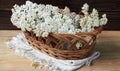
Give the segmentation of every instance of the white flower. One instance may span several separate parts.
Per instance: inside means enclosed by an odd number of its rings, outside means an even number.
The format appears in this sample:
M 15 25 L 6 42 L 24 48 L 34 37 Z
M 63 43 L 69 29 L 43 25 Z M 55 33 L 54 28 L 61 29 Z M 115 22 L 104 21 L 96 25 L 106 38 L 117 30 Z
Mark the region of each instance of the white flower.
M 100 25 L 105 25 L 107 23 L 108 19 L 106 18 L 106 14 L 103 14 L 101 19 L 100 20 Z
M 49 33 L 47 32 L 43 32 L 42 37 L 47 37 Z
M 79 24 L 80 22 L 80 27 L 82 32 L 89 32 L 95 29 L 94 28 L 94 27 L 98 27 L 103 25 L 107 23 L 107 20 L 106 15 L 103 15 L 101 19 L 99 19 L 99 15 L 97 10 L 94 8 L 93 9 L 91 13 L 89 15 L 88 11 L 89 7 L 87 4 L 84 4 L 82 8 L 82 12 L 85 14 L 83 18 L 81 18 Z
M 73 13 L 70 13 L 70 16 L 73 20 L 76 16 L 76 13 L 75 12 L 71 12 Z
M 84 46 L 83 45 L 81 42 L 77 42 L 76 45 L 77 49 L 79 49 Z
M 86 3 L 85 3 L 82 8 L 84 10 L 88 11 L 89 7 L 90 6 Z
M 89 5 L 86 3 L 85 3 L 82 8 L 81 8 L 83 13 L 86 15 L 88 15 Z
M 94 20 L 93 23 L 94 28 L 95 27 L 99 27 L 99 18 L 98 17 L 92 20 Z
M 66 6 L 64 10 L 63 14 L 68 15 L 70 15 L 70 9 Z
M 107 19 L 105 13 L 104 16 L 103 14 L 101 19 L 99 19 L 98 11 L 95 9 L 93 9 L 92 13 L 88 14 L 89 6 L 87 3 L 83 5 L 82 10 L 83 14 L 84 12 L 84 17 L 82 18 L 74 12 L 70 12 L 70 9 L 67 7 L 66 6 L 62 13 L 59 12 L 60 9 L 58 7 L 50 5 L 46 5 L 33 3 L 29 1 L 26 1 L 26 4 L 20 6 L 16 5 L 15 4 L 12 10 L 11 23 L 12 21 L 13 25 L 17 26 L 17 28 L 21 28 L 22 31 L 33 31 L 36 35 L 37 36 L 47 37 L 51 32 L 56 33 L 64 33 L 75 34 L 81 32 L 91 32 L 89 31 L 94 30 L 94 27 L 99 27 L 97 26 L 105 25 L 107 23 Z
M 91 17 L 95 18 L 93 17 L 98 17 L 99 15 L 98 16 L 98 12 L 94 7 L 91 14 L 90 13 Z
M 26 1 L 26 5 L 28 6 L 32 6 L 34 4 L 30 1 Z
M 76 27 L 78 27 L 79 22 L 80 20 L 80 16 L 78 15 L 76 15 L 74 19 L 74 21 L 73 25 Z

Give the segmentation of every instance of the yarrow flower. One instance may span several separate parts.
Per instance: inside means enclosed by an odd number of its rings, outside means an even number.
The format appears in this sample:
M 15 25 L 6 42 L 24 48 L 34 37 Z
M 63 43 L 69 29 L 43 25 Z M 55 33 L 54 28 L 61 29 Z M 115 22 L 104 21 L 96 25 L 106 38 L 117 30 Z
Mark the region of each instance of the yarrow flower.
M 82 12 L 84 15 L 84 17 L 80 19 L 80 23 L 79 21 L 81 29 L 82 32 L 89 32 L 95 29 L 94 28 L 94 27 L 98 27 L 106 24 L 108 20 L 107 21 L 106 14 L 102 15 L 102 18 L 99 18 L 99 16 L 98 12 L 94 7 L 91 13 L 88 12 L 89 8 L 89 5 L 87 3 L 83 5 L 81 13 Z
M 80 18 L 80 16 L 74 12 L 71 12 L 69 8 L 67 7 L 64 8 L 66 9 L 59 9 L 58 7 L 50 5 L 39 4 L 33 3 L 29 1 L 26 1 L 26 4 L 20 6 L 16 5 L 14 5 L 14 8 L 12 10 L 11 23 L 12 21 L 13 25 L 17 26 L 17 28 L 21 28 L 22 31 L 33 31 L 36 35 L 37 36 L 47 37 L 51 32 L 56 33 L 75 34 L 81 32 L 88 32 L 95 29 L 93 28 L 96 27 L 101 26 L 106 24 L 107 22 L 106 14 L 102 15 L 102 18 L 99 18 L 98 11 L 95 9 L 93 9 L 92 13 L 88 14 L 89 6 L 87 3 L 83 5 L 81 12 L 85 13 L 83 18 Z

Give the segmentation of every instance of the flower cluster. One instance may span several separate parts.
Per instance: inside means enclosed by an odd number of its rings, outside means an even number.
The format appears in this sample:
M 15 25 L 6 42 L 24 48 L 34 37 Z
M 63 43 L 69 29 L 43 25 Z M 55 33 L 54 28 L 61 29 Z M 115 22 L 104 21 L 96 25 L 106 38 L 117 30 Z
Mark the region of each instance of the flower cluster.
M 82 8 L 82 12 L 84 13 L 84 17 L 82 18 L 80 18 L 80 16 L 74 12 L 70 12 L 70 9 L 67 7 L 64 8 L 66 9 L 59 9 L 58 7 L 50 5 L 46 5 L 33 3 L 29 1 L 26 1 L 26 4 L 20 6 L 16 5 L 15 4 L 13 10 L 12 8 L 12 13 L 11 20 L 13 24 L 14 25 L 18 27 L 19 28 L 21 28 L 21 30 L 26 31 L 33 31 L 36 35 L 37 36 L 47 37 L 51 32 L 58 33 L 62 33 L 75 34 L 79 32 L 88 32 L 95 28 L 96 27 L 103 25 L 107 23 L 107 19 L 105 13 L 102 17 L 104 18 L 99 19 L 98 13 L 96 9 L 93 9 L 92 13 L 90 15 L 88 12 L 89 7 L 86 3 Z M 79 28 L 77 27 L 80 26 Z
M 84 17 L 80 19 L 80 22 L 81 32 L 88 32 L 95 29 L 94 28 L 94 27 L 98 27 L 106 24 L 108 20 L 107 21 L 106 14 L 103 14 L 101 19 L 100 17 L 99 19 L 99 15 L 98 12 L 94 7 L 91 13 L 89 14 L 88 12 L 89 8 L 88 4 L 84 4 L 82 8 L 82 11 L 81 11 L 84 15 Z

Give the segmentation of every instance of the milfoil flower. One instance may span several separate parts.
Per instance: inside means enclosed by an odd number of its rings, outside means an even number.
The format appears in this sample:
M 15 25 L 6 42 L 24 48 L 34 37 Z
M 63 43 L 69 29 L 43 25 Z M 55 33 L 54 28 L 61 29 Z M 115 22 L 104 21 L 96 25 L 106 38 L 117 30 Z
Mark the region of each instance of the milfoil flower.
M 56 33 L 74 34 L 81 32 L 91 32 L 89 31 L 94 30 L 94 27 L 98 27 L 106 24 L 107 22 L 106 14 L 103 14 L 101 19 L 99 19 L 99 15 L 97 10 L 95 9 L 93 9 L 92 13 L 88 13 L 89 7 L 89 5 L 87 3 L 83 5 L 82 9 L 82 13 L 84 13 L 83 17 L 81 19 L 79 15 L 74 12 L 71 12 L 69 8 L 67 7 L 66 7 L 62 10 L 62 14 L 60 11 L 61 9 L 58 8 L 58 7 L 50 5 L 39 4 L 33 3 L 29 1 L 26 1 L 26 3 L 20 6 L 16 5 L 15 4 L 12 10 L 11 23 L 12 21 L 13 25 L 17 26 L 17 28 L 19 28 L 23 31 L 32 31 L 36 34 L 37 38 L 38 36 L 47 37 L 51 32 Z

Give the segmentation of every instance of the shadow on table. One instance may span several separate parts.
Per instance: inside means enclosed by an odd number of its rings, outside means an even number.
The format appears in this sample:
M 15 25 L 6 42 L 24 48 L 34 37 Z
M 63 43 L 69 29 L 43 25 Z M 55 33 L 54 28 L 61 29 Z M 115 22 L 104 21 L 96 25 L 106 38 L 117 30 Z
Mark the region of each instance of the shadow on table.
M 100 51 L 101 53 L 101 55 L 99 59 L 120 59 L 120 40 L 111 39 L 110 37 L 106 38 L 102 38 L 98 39 L 97 43 L 94 50 L 96 51 Z

